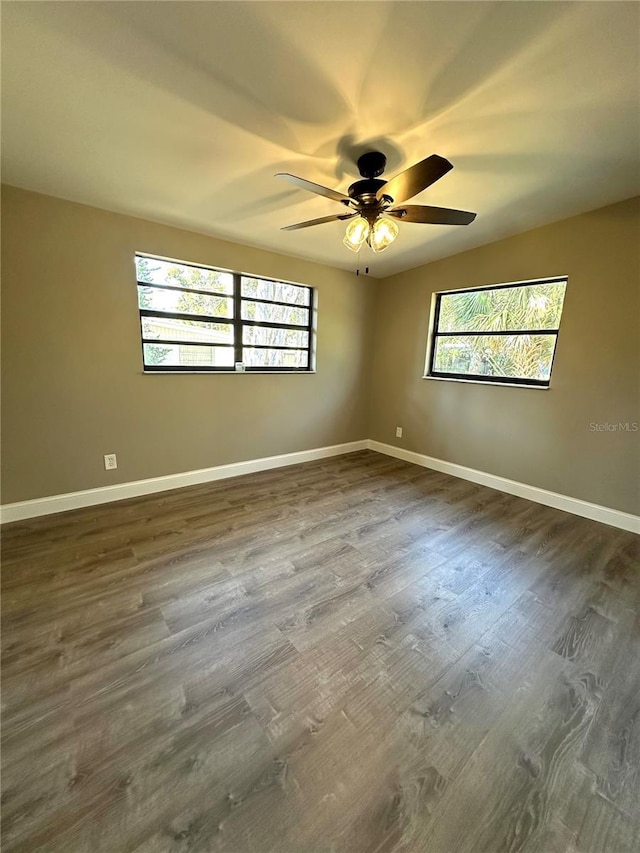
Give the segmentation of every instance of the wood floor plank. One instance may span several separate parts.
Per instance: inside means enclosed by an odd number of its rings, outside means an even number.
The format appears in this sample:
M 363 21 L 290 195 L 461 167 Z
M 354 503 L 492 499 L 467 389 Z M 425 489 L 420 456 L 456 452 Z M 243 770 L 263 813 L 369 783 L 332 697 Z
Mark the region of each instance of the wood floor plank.
M 516 850 L 529 851 L 540 847 L 541 835 L 545 836 L 556 811 L 565 809 L 564 799 L 571 790 L 564 782 L 570 780 L 576 758 L 598 702 L 597 686 L 593 678 L 562 673 L 554 678 L 547 672 L 530 687 L 513 696 L 512 704 L 472 755 L 464 769 L 450 786 L 434 821 L 426 828 L 423 839 L 425 849 L 436 851 L 456 850 L 460 853 L 474 853 L 479 850 Z M 565 847 L 549 848 L 548 853 L 561 853 Z
M 543 649 L 528 637 L 522 636 L 516 645 L 507 646 L 496 636 L 485 636 L 481 645 L 474 646 L 437 680 L 430 688 L 415 699 L 400 720 L 412 742 L 423 751 L 428 753 L 433 763 L 450 779 L 456 778 L 464 769 L 471 756 L 510 707 L 510 697 L 530 688 L 533 681 L 539 679 L 539 670 L 544 671 L 545 677 L 562 671 L 563 664 L 544 657 Z
M 2 529 L 2 849 L 8 853 L 194 853 L 637 853 L 640 821 L 640 537 L 372 452 L 362 452 L 13 524 Z
M 586 740 L 580 759 L 598 778 L 598 794 L 640 822 L 640 800 L 638 794 L 640 790 L 640 635 L 636 634 L 630 644 L 621 650 Z
M 616 807 L 596 793 L 589 798 L 585 813 L 585 817 L 577 837 L 576 849 L 582 853 L 636 853 L 640 836 L 640 822 L 619 811 Z

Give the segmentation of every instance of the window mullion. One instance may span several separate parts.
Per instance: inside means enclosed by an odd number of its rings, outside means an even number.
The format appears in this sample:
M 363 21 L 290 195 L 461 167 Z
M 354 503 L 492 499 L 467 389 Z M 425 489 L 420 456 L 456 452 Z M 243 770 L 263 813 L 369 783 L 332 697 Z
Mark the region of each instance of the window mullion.
M 532 329 L 518 330 L 514 329 L 512 330 L 473 330 L 469 331 L 465 330 L 449 331 L 438 331 L 434 334 L 438 337 L 489 337 L 512 336 L 553 335 L 557 335 L 560 329 Z
M 312 368 L 311 358 L 312 350 L 311 351 L 312 343 L 314 312 L 314 301 L 315 293 L 310 290 L 309 295 L 308 324 L 307 351 L 307 370 L 311 370 Z
M 434 332 L 432 336 L 430 357 L 429 358 L 429 373 L 433 373 L 436 349 L 436 345 L 439 325 L 441 298 L 441 294 L 437 292 L 436 297 L 434 324 L 433 326 Z
M 237 364 L 243 362 L 242 320 L 241 315 L 241 276 L 237 273 L 233 273 L 234 295 L 234 360 Z

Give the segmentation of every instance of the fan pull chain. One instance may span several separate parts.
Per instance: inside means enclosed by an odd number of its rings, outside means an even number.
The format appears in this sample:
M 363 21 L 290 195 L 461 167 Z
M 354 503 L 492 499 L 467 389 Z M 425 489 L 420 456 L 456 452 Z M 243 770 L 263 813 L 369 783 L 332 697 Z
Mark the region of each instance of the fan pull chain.
M 356 276 L 360 276 L 360 253 L 361 249 L 358 249 L 357 256 L 357 263 Z M 369 275 L 369 266 L 365 266 L 365 275 Z

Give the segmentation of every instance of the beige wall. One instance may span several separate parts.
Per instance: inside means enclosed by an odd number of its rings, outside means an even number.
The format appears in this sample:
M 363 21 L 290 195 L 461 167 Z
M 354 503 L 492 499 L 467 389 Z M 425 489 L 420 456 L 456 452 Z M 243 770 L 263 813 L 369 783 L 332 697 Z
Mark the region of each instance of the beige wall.
M 639 513 L 640 433 L 590 431 L 589 423 L 639 422 L 640 256 L 640 199 L 631 200 L 510 238 L 377 282 L 326 267 L 7 187 L 2 196 L 3 335 L 2 340 L 2 504 L 371 437 L 383 442 L 624 511 Z M 306 283 L 319 289 L 318 372 L 314 375 L 146 375 L 142 374 L 133 256 L 135 250 Z M 442 290 L 565 274 L 570 277 L 550 390 L 475 385 L 422 379 L 432 293 Z M 117 452 L 119 469 L 105 473 L 101 456 Z M 395 439 L 395 426 L 404 426 L 404 438 Z
M 632 199 L 408 271 L 378 283 L 368 437 L 427 455 L 631 513 L 639 513 L 640 432 L 592 432 L 590 423 L 640 422 L 640 199 Z M 515 388 L 422 379 L 432 293 L 444 290 L 567 274 L 568 283 L 550 390 Z M 403 439 L 395 439 L 395 426 L 404 427 Z
M 2 404 L 2 504 L 366 438 L 364 373 L 373 284 L 349 273 L 5 186 L 2 197 Z M 135 250 L 308 284 L 318 289 L 317 373 L 313 375 L 143 375 L 133 258 Z M 105 472 L 102 455 L 114 452 L 118 455 L 118 470 Z

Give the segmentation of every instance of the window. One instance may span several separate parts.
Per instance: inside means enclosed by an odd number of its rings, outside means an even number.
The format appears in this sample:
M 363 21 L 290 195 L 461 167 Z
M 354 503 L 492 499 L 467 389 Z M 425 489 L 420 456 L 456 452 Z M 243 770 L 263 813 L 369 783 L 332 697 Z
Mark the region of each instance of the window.
M 549 386 L 567 279 L 565 277 L 439 293 L 435 294 L 435 312 L 428 363 L 428 377 L 443 378 L 545 387 Z
M 247 371 L 310 371 L 313 322 L 313 290 L 309 287 L 218 270 L 212 268 L 136 254 L 137 287 L 142 339 L 144 371 L 194 372 L 234 371 L 238 363 Z

